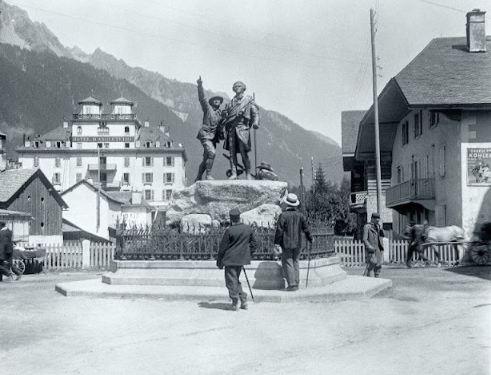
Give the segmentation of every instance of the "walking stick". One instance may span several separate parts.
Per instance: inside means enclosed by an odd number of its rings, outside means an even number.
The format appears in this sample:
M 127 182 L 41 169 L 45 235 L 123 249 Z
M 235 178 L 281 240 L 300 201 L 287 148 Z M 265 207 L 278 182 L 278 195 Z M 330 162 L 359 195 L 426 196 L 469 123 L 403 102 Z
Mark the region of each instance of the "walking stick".
M 306 281 L 306 288 L 308 288 L 308 282 L 310 266 L 311 254 L 312 243 L 309 244 L 308 257 L 308 265 Z
M 252 291 L 251 285 L 250 285 L 248 277 L 244 266 L 243 265 L 243 269 L 244 273 L 248 286 L 251 296 L 252 299 L 255 304 L 255 302 L 254 297 Z

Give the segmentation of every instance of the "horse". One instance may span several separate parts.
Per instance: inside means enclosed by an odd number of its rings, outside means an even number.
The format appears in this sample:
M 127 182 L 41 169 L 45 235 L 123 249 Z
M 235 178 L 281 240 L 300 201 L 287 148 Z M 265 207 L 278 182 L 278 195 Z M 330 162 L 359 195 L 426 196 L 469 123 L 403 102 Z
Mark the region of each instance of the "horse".
M 437 258 L 438 265 L 441 265 L 441 256 L 438 244 L 436 243 L 447 243 L 451 242 L 455 243 L 453 246 L 457 260 L 456 261 L 457 265 L 463 257 L 464 250 L 464 246 L 463 244 L 466 239 L 465 232 L 463 228 L 454 225 L 442 227 L 426 226 L 422 225 L 423 229 L 422 234 L 425 245 L 433 250 Z

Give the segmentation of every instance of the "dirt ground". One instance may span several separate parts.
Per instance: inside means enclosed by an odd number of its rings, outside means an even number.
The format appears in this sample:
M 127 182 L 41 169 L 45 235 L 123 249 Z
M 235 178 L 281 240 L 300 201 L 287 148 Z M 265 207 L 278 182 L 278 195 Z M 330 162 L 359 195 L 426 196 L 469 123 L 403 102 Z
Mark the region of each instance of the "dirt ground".
M 2 331 L 0 335 L 0 373 L 6 375 L 29 374 L 51 375 L 66 374 L 349 374 L 389 375 L 398 374 L 491 374 L 491 267 L 419 268 L 410 269 L 384 267 L 382 276 L 393 280 L 393 288 L 370 299 L 332 303 L 253 303 L 248 311 L 229 312 L 225 287 L 223 301 L 171 302 L 148 299 L 65 297 L 53 291 L 55 283 L 101 277 L 99 272 L 26 275 L 20 282 L 0 284 Z M 363 269 L 352 269 L 349 274 L 361 274 Z

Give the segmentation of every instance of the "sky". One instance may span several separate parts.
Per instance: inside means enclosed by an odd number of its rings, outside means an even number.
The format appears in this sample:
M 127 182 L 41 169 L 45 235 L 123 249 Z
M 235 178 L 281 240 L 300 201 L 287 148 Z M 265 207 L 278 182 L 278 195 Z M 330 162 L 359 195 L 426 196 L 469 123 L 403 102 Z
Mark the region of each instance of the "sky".
M 481 0 L 255 0 L 240 1 L 232 0 L 164 0 L 7 0 L 9 4 L 16 5 L 28 12 L 31 20 L 44 23 L 59 39 L 67 47 L 77 46 L 88 54 L 99 48 L 132 66 L 138 66 L 178 81 L 194 83 L 201 75 L 205 88 L 233 96 L 232 85 L 237 79 L 246 83 L 248 95 L 254 93 L 258 104 L 266 109 L 277 111 L 293 120 L 305 129 L 317 131 L 341 144 L 341 112 L 349 110 L 367 110 L 373 102 L 372 63 L 370 29 L 370 9 L 374 9 L 376 22 L 375 47 L 377 58 L 377 87 L 379 93 L 390 79 L 408 64 L 433 38 L 465 36 L 466 12 L 476 8 L 487 11 L 488 2 Z

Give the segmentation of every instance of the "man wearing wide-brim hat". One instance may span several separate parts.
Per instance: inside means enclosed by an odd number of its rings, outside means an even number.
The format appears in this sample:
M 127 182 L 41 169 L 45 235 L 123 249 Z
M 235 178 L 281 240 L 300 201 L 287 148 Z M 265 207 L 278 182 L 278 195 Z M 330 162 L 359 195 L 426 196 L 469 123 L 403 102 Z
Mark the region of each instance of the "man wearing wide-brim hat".
M 219 141 L 224 139 L 220 131 L 221 113 L 220 106 L 223 102 L 223 97 L 219 96 L 214 96 L 207 101 L 202 83 L 201 77 L 197 80 L 198 86 L 198 96 L 203 112 L 203 119 L 201 128 L 198 133 L 197 137 L 201 142 L 204 150 L 202 162 L 200 164 L 196 181 L 203 180 L 203 175 L 206 171 L 205 179 L 212 180 L 211 172 L 214 162 L 216 151 L 216 146 Z
M 270 164 L 265 162 L 261 162 L 261 164 L 257 167 L 258 169 L 258 173 L 257 171 L 256 178 L 259 180 L 268 180 L 277 181 L 278 177 L 276 173 L 274 173 L 274 171 Z
M 301 232 L 303 231 L 308 241 L 312 243 L 313 239 L 310 233 L 306 218 L 301 212 L 297 211 L 297 207 L 301 204 L 295 194 L 291 193 L 284 198 L 283 202 L 286 207 L 285 211 L 280 214 L 277 222 L 275 236 L 275 247 L 281 247 L 281 258 L 284 275 L 288 284 L 287 291 L 298 291 L 300 280 L 299 269 L 299 259 L 301 251 Z

